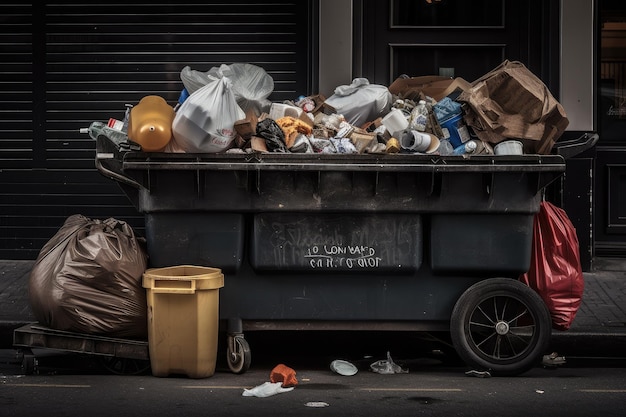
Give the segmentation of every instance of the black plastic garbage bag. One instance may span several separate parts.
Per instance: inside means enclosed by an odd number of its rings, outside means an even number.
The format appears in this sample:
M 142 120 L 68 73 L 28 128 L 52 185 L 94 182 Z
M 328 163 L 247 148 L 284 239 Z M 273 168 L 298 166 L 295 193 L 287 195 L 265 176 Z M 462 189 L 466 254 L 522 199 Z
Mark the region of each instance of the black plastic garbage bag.
M 32 310 L 39 323 L 54 329 L 114 337 L 147 339 L 147 308 L 146 293 L 142 285 L 142 277 L 147 265 L 147 254 L 142 242 L 135 235 L 128 223 L 111 218 L 104 220 L 93 220 L 81 215 L 74 215 L 67 218 L 62 227 L 42 248 L 29 276 L 29 298 Z
M 287 152 L 284 133 L 280 126 L 271 118 L 265 118 L 257 123 L 256 132 L 257 136 L 265 139 L 266 145 L 269 152 Z

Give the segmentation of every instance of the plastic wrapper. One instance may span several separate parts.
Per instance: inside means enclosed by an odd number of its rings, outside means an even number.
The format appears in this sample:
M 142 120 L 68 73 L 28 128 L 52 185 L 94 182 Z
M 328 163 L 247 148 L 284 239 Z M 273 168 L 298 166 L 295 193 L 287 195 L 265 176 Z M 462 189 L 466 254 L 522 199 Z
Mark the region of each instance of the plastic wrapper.
M 147 266 L 146 249 L 127 223 L 111 218 L 103 221 L 90 219 L 81 215 L 74 215 L 67 218 L 63 225 L 41 250 L 29 275 L 29 299 L 33 313 L 39 323 L 54 329 L 102 336 L 147 339 L 147 308 L 146 293 L 142 286 L 142 276 Z
M 370 365 L 370 370 L 377 373 L 382 374 L 395 374 L 408 373 L 408 369 L 405 369 L 395 363 L 391 357 L 390 352 L 387 352 L 387 360 L 379 360 L 371 364 Z
M 575 228 L 568 217 L 564 210 L 548 202 L 544 201 L 534 219 L 531 263 L 529 271 L 521 276 L 520 280 L 536 290 L 546 304 L 551 314 L 553 327 L 558 330 L 565 330 L 569 329 L 574 319 L 582 300 L 584 285 L 584 278 L 580 261 L 579 244 Z

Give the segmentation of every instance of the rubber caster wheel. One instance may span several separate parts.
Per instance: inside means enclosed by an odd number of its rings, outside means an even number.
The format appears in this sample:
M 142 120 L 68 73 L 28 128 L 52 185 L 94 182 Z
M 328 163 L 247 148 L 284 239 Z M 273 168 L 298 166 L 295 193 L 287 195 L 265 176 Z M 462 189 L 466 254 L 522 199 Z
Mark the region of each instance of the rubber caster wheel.
M 540 296 L 532 289 L 520 281 L 504 278 L 492 278 L 478 282 L 465 291 L 457 301 L 453 310 L 450 324 L 452 341 L 457 353 L 466 364 L 476 370 L 488 371 L 495 376 L 512 376 L 524 373 L 540 363 L 541 357 L 549 346 L 552 326 L 550 313 Z
M 228 335 L 227 359 L 227 363 L 230 370 L 236 374 L 243 374 L 249 369 L 251 362 L 251 351 L 248 342 L 240 335 L 232 336 Z
M 22 359 L 22 369 L 25 375 L 30 375 L 38 373 L 38 361 L 33 354 L 23 354 Z

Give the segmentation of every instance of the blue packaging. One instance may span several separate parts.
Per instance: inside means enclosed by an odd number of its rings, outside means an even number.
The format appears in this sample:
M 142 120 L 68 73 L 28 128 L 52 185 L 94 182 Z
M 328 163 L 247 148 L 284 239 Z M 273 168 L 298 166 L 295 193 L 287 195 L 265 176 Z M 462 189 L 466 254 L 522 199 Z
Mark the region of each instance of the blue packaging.
M 467 127 L 462 118 L 462 114 L 457 114 L 443 121 L 440 121 L 440 125 L 442 129 L 444 134 L 444 138 L 448 139 L 455 149 L 456 148 L 462 145 L 470 139 L 469 131 Z

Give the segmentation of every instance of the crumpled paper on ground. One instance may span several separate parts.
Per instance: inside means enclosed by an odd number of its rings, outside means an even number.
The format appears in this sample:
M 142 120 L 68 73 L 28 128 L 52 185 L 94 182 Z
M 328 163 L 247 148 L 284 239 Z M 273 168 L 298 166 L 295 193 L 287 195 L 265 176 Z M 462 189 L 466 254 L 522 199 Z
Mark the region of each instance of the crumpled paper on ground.
M 295 387 L 282 388 L 282 382 L 278 382 L 274 383 L 270 382 L 266 382 L 250 389 L 244 389 L 242 396 L 253 396 L 263 398 L 286 392 L 292 391 Z
M 408 369 L 403 369 L 393 361 L 391 357 L 390 352 L 387 352 L 387 360 L 380 360 L 375 362 L 370 365 L 370 369 L 374 372 L 381 374 L 389 374 L 404 373 L 408 373 Z

